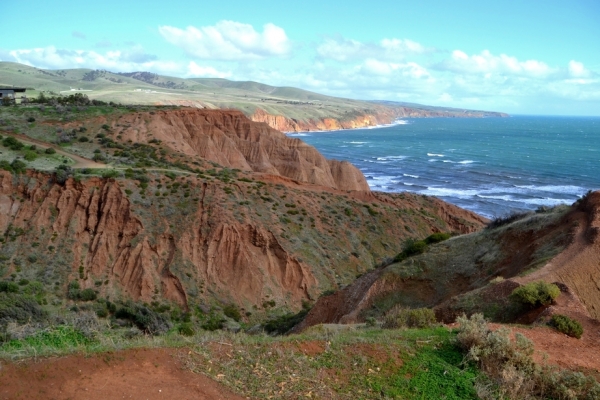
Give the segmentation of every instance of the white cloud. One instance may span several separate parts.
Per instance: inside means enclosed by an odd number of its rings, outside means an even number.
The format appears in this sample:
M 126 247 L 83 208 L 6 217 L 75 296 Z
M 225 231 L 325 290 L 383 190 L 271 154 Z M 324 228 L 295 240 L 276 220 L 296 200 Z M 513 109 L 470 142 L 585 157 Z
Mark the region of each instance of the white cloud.
M 590 76 L 590 71 L 589 71 L 584 67 L 583 63 L 575 61 L 576 60 L 571 60 L 568 64 L 568 70 L 570 77 L 577 78 L 586 78 Z
M 375 59 L 368 59 L 358 68 L 360 69 L 368 74 L 387 76 L 394 75 L 394 74 L 413 79 L 430 79 L 431 77 L 427 69 L 414 62 L 402 63 L 383 62 Z
M 498 56 L 494 55 L 487 50 L 482 51 L 480 54 L 468 55 L 460 50 L 456 50 L 452 52 L 451 58 L 443 61 L 436 66 L 442 70 L 447 70 L 459 73 L 482 74 L 502 74 L 533 77 L 534 78 L 545 78 L 559 71 L 550 67 L 545 63 L 540 61 L 534 60 L 519 61 L 517 58 L 503 54 Z
M 189 77 L 210 77 L 223 78 L 227 78 L 232 76 L 232 72 L 223 72 L 209 66 L 201 66 L 193 61 L 191 61 L 188 66 L 188 70 L 187 75 Z
M 407 39 L 386 38 L 377 43 L 364 43 L 352 39 L 340 38 L 326 38 L 316 49 L 318 56 L 323 59 L 330 59 L 341 62 L 361 59 L 372 58 L 389 61 L 398 60 L 402 60 L 409 55 L 414 55 L 421 54 L 432 51 L 418 43 Z
M 172 73 L 177 72 L 181 69 L 180 65 L 174 62 L 159 61 L 156 56 L 145 53 L 140 46 L 125 50 L 117 50 L 100 53 L 95 51 L 59 49 L 53 46 L 39 48 L 10 50 L 6 61 L 12 61 L 40 68 L 55 69 L 85 68 L 109 70 L 115 72 L 127 72 L 143 70 L 161 73 Z
M 255 60 L 270 57 L 284 56 L 290 52 L 290 42 L 284 30 L 276 25 L 269 23 L 264 25 L 262 34 L 258 32 L 250 25 L 232 21 L 220 21 L 216 25 L 197 28 L 189 25 L 185 30 L 170 26 L 162 26 L 158 28 L 161 35 L 169 42 L 183 49 L 188 55 L 202 59 L 221 60 Z

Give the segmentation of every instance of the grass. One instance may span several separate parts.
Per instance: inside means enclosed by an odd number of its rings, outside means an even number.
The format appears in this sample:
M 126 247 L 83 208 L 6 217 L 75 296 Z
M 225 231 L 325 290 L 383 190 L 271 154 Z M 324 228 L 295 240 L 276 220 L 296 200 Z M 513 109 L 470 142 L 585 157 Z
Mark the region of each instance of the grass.
M 183 360 L 192 371 L 207 374 L 236 391 L 252 398 L 267 398 L 280 399 L 301 397 L 373 399 L 380 398 L 433 398 L 462 399 L 476 398 L 472 382 L 478 374 L 475 368 L 461 365 L 462 355 L 459 349 L 451 343 L 455 334 L 445 328 L 418 330 L 396 330 L 364 329 L 333 334 L 315 329 L 304 335 L 279 338 L 270 338 L 262 336 L 235 336 L 221 342 L 205 343 L 192 347 L 191 353 Z

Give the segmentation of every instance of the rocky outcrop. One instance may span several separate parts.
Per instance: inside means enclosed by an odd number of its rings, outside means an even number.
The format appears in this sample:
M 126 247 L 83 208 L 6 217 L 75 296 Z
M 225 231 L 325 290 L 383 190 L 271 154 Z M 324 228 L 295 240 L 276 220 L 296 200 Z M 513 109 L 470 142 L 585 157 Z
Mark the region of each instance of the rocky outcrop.
M 231 110 L 215 110 L 182 109 L 148 113 L 140 113 L 124 116 L 113 129 L 126 140 L 144 143 L 152 139 L 157 139 L 178 152 L 191 156 L 198 156 L 226 167 L 284 176 L 295 180 L 343 190 L 370 191 L 366 180 L 360 171 L 349 163 L 328 161 L 313 147 L 296 138 L 291 138 L 263 123 L 254 122 L 245 117 L 242 112 Z

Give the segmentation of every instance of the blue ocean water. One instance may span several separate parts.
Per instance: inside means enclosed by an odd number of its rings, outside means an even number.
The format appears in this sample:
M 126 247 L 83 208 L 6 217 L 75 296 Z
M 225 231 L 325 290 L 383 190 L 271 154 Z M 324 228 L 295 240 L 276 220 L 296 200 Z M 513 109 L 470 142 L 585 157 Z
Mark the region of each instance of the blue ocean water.
M 350 161 L 364 173 L 372 189 L 390 192 L 406 191 L 435 196 L 489 218 L 504 215 L 515 210 L 524 210 L 573 202 L 588 191 L 600 189 L 600 117 L 561 117 L 515 116 L 508 118 L 462 119 L 458 118 L 404 119 L 391 126 L 367 129 L 291 134 L 314 146 L 328 158 Z

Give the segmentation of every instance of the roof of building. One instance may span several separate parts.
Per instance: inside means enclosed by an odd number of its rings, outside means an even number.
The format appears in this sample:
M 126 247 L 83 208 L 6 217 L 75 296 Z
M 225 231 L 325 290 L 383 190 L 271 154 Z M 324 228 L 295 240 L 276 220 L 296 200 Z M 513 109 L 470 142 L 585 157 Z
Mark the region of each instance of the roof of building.
M 11 90 L 15 92 L 25 92 L 26 90 L 26 88 L 10 87 L 0 87 L 0 90 Z

